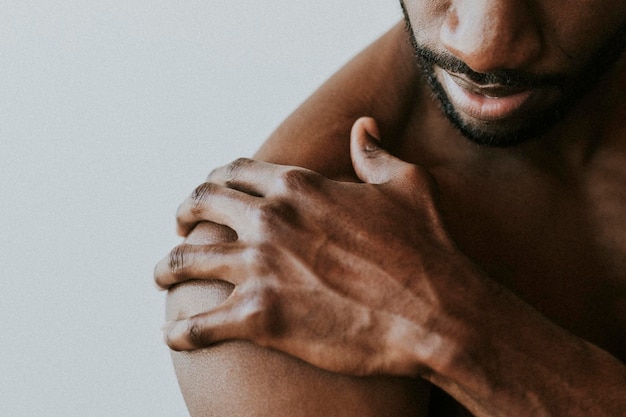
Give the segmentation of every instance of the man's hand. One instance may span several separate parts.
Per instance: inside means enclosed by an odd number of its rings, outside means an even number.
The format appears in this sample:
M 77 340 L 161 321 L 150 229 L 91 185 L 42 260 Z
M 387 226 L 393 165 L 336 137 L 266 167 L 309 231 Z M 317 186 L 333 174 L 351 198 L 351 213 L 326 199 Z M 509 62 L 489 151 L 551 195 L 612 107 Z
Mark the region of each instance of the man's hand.
M 474 263 L 456 249 L 446 231 L 437 209 L 435 180 L 424 170 L 393 157 L 376 145 L 377 129 L 373 119 L 358 119 L 351 135 L 351 155 L 356 174 L 364 183 L 336 182 L 304 169 L 240 160 L 217 170 L 181 206 L 178 213 L 179 232 L 186 237 L 199 221 L 228 226 L 230 242 L 201 245 L 182 244 L 155 267 L 156 282 L 162 289 L 192 279 L 220 279 L 236 286 L 229 298 L 219 307 L 189 318 L 168 323 L 164 329 L 167 342 L 174 350 L 192 350 L 225 340 L 241 339 L 282 351 L 327 370 L 356 375 L 384 374 L 421 375 L 450 394 L 477 416 L 519 416 L 532 415 L 610 416 L 623 414 L 626 368 L 618 359 L 553 324 L 527 304 L 483 274 Z
M 173 350 L 191 350 L 229 339 L 243 339 L 283 351 L 327 370 L 359 375 L 379 373 L 410 375 L 422 374 L 453 352 L 438 329 L 461 333 L 464 328 L 444 306 L 454 304 L 445 302 L 465 296 L 468 288 L 459 272 L 471 263 L 456 250 L 447 234 L 436 207 L 436 186 L 430 174 L 419 167 L 399 160 L 380 148 L 373 136 L 379 136 L 373 119 L 363 118 L 355 123 L 351 137 L 351 155 L 356 173 L 364 183 L 335 182 L 308 170 L 241 159 L 214 171 L 179 208 L 177 218 L 180 235 L 187 236 L 198 222 L 208 221 L 228 226 L 237 233 L 237 241 L 208 245 L 181 245 L 156 266 L 156 283 L 163 289 L 190 279 L 219 279 L 235 284 L 235 290 L 226 302 L 211 311 L 166 325 L 164 332 L 168 343 Z

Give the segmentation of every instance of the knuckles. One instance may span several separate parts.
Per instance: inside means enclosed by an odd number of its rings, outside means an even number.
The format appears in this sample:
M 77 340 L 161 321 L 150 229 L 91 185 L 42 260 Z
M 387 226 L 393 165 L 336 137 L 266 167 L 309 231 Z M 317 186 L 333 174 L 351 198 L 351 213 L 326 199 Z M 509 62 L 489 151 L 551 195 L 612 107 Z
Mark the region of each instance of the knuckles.
M 191 262 L 190 256 L 192 256 L 192 245 L 183 244 L 173 248 L 167 256 L 155 266 L 154 278 L 156 285 L 161 289 L 167 289 L 176 284 L 189 278 L 190 272 L 189 270 Z
M 170 252 L 169 255 L 169 264 L 168 262 L 170 273 L 174 276 L 179 276 L 184 275 L 187 265 L 187 259 L 190 246 L 185 244 L 174 247 Z
M 186 337 L 192 346 L 197 347 L 201 347 L 206 346 L 214 342 L 211 340 L 210 333 L 207 329 L 204 329 L 200 316 L 193 316 L 187 320 Z
M 190 197 L 190 211 L 194 214 L 199 214 L 203 212 L 208 200 L 211 195 L 215 193 L 217 189 L 217 185 L 209 182 L 205 182 L 195 188 Z
M 251 166 L 255 161 L 249 158 L 239 158 L 224 166 L 214 171 L 209 175 L 209 179 L 217 175 L 221 176 L 225 183 L 236 182 L 240 175 L 241 175 L 241 171 Z
M 239 174 L 240 170 L 253 164 L 254 164 L 254 160 L 248 158 L 242 157 L 236 159 L 226 166 L 227 168 L 227 172 L 230 174 L 229 177 L 235 177 Z
M 316 190 L 320 187 L 323 178 L 318 174 L 312 171 L 300 168 L 288 168 L 283 171 L 279 177 L 279 183 L 284 193 L 288 195 L 295 193 L 307 193 Z
M 285 200 L 273 199 L 275 200 L 269 200 L 250 210 L 253 210 L 252 216 L 256 225 L 256 229 L 264 236 L 267 238 L 275 233 L 279 230 L 281 225 L 288 224 L 292 224 L 297 221 L 298 215 L 295 208 Z
M 208 346 L 214 343 L 230 338 L 236 338 L 250 340 L 261 346 L 269 346 L 273 340 L 280 336 L 281 330 L 279 315 L 280 295 L 278 290 L 269 285 L 258 284 L 239 293 L 235 302 L 224 318 L 218 317 L 207 320 L 204 314 L 190 317 L 185 322 L 184 334 L 179 334 L 176 340 L 168 340 L 168 344 L 175 350 L 186 350 Z M 225 327 L 230 327 L 230 330 L 225 330 Z
M 167 256 L 157 263 L 154 269 L 154 281 L 157 287 L 162 290 L 167 290 L 173 285 L 184 280 L 187 274 L 188 256 L 189 245 L 182 244 L 173 248 Z

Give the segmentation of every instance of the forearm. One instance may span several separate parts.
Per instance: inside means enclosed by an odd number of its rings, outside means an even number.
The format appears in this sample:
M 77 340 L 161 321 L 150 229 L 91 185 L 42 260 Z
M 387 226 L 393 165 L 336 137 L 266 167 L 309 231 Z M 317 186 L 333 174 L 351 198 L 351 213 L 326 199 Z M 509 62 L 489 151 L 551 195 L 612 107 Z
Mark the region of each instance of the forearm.
M 460 308 L 457 313 L 465 318 L 466 331 L 457 341 L 455 355 L 444 367 L 430 376 L 430 380 L 453 396 L 478 416 L 563 416 L 574 417 L 583 416 L 606 417 L 626 414 L 626 366 L 607 352 L 569 333 L 548 320 L 524 302 L 496 284 L 481 277 L 472 287 L 480 289 L 480 294 L 469 297 L 483 302 L 478 305 L 467 305 L 464 313 Z

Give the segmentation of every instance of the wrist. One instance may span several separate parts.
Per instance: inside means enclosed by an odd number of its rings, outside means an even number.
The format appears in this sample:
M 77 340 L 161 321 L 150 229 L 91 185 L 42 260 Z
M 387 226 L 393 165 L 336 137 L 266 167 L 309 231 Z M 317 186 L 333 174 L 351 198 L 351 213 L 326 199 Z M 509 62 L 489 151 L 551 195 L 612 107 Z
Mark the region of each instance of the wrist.
M 402 374 L 430 379 L 431 375 L 439 375 L 446 378 L 455 376 L 459 369 L 471 369 L 476 358 L 473 352 L 480 351 L 485 342 L 481 327 L 477 326 L 480 322 L 480 315 L 485 302 L 483 286 L 488 279 L 473 263 L 463 260 L 455 268 L 450 262 L 448 271 L 440 271 L 436 277 L 427 280 L 426 286 L 412 287 L 409 299 L 401 297 L 398 302 L 403 308 L 394 308 L 396 315 L 388 333 L 388 339 L 398 363 L 403 364 Z
M 531 306 L 497 283 L 485 277 L 475 284 L 479 297 L 473 308 L 466 303 L 464 332 L 452 333 L 456 336 L 451 345 L 456 347 L 438 369 L 428 376 L 428 380 L 453 396 L 475 415 L 505 415 L 518 416 L 532 414 L 537 416 L 578 415 L 613 415 L 610 410 L 624 410 L 623 385 L 626 370 L 620 362 L 607 353 L 562 329 L 543 316 Z

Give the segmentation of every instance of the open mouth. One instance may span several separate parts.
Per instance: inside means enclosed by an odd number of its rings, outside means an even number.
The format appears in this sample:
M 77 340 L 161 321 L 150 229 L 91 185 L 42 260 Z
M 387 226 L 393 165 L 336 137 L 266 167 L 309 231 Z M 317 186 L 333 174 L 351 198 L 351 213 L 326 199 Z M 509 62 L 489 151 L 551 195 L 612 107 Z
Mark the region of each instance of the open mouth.
M 473 118 L 484 121 L 496 121 L 505 119 L 511 117 L 527 103 L 536 90 L 526 87 L 514 87 L 496 84 L 492 84 L 480 85 L 473 82 L 460 75 L 441 70 L 443 80 L 443 84 L 449 95 L 451 100 L 460 111 Z

